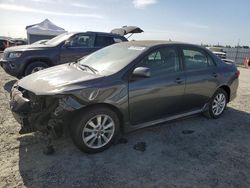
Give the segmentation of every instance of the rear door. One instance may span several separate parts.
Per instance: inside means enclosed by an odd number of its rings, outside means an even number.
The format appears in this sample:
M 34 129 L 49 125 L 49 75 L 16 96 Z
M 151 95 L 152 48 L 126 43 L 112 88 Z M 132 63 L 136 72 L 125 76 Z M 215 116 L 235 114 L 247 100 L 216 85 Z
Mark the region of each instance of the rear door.
M 184 67 L 186 76 L 186 84 L 184 101 L 185 105 L 185 110 L 198 109 L 202 108 L 208 101 L 215 91 L 219 83 L 218 78 L 219 74 L 215 63 L 207 52 L 201 48 L 190 46 L 185 46 L 181 47 L 182 59 L 184 63 Z
M 180 63 L 177 51 L 175 47 L 162 47 L 155 50 L 146 55 L 135 67 L 146 67 L 150 69 L 151 75 L 149 78 L 130 79 L 129 84 L 129 104 L 130 120 L 132 124 L 136 124 L 158 119 L 164 117 L 173 115 L 182 112 L 183 102 L 183 98 L 185 86 L 185 77 L 184 73 L 181 69 Z
M 95 51 L 94 46 L 94 35 L 90 33 L 83 33 L 75 35 L 69 39 L 69 44 L 67 47 L 63 46 L 62 45 L 60 56 L 60 62 L 63 63 L 72 62 L 77 60 Z

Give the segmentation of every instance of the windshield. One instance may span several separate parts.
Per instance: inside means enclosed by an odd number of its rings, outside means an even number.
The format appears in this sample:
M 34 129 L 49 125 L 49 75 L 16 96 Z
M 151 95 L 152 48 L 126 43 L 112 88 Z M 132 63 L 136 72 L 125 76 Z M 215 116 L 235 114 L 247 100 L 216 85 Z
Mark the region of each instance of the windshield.
M 98 74 L 111 74 L 115 73 L 119 71 L 126 66 L 143 52 L 148 48 L 144 47 L 136 46 L 131 46 L 127 43 L 126 45 L 124 44 L 119 43 L 119 44 L 112 45 L 97 51 L 97 52 L 93 53 L 80 61 L 79 64 L 82 65 L 87 65 L 97 70 Z
M 64 33 L 53 38 L 49 40 L 45 43 L 43 44 L 50 45 L 57 45 L 66 40 L 70 38 L 74 33 L 66 33 L 68 32 Z

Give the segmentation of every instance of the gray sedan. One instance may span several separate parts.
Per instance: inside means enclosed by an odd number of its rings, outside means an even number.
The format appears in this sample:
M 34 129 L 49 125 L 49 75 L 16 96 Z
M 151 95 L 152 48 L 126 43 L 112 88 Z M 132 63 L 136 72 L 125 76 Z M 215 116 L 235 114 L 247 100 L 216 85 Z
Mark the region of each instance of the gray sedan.
M 18 81 L 12 89 L 10 105 L 15 118 L 22 124 L 21 134 L 37 131 L 45 131 L 58 135 L 64 124 L 68 126 L 73 140 L 77 147 L 86 152 L 93 153 L 102 151 L 109 147 L 121 133 L 149 126 L 190 115 L 202 113 L 211 118 L 217 118 L 222 115 L 228 103 L 236 97 L 239 73 L 235 65 L 225 63 L 208 50 L 199 46 L 181 43 L 158 41 L 134 41 L 116 44 L 102 49 L 76 62 L 57 66 L 32 74 Z

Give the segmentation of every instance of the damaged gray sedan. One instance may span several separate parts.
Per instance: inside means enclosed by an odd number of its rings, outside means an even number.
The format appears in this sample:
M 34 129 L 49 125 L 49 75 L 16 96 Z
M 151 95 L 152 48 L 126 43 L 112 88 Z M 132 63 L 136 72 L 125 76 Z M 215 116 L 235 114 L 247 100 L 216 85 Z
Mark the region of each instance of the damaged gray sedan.
M 133 41 L 113 45 L 100 50 L 78 61 L 46 69 L 25 77 L 17 82 L 12 88 L 10 106 L 16 120 L 22 125 L 21 134 L 39 131 L 59 134 L 65 126 L 69 128 L 73 140 L 77 147 L 85 152 L 93 153 L 102 151 L 109 147 L 121 133 L 183 117 L 199 113 L 203 113 L 212 118 L 217 118 L 222 115 L 228 102 L 235 98 L 238 86 L 238 80 L 239 72 L 233 64 L 226 64 L 208 50 L 199 46 L 181 43 L 158 41 Z

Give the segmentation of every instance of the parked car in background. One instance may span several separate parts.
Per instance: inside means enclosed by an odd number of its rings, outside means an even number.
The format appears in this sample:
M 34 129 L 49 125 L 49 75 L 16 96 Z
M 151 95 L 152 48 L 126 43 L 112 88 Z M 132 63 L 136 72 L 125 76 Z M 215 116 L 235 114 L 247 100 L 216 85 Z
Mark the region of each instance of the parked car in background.
M 27 42 L 27 40 L 21 39 L 11 39 L 11 41 L 13 41 L 15 45 L 16 46 L 25 45 L 29 44 Z
M 14 46 L 24 45 L 28 44 L 26 43 L 28 42 L 22 39 L 3 38 L 0 38 L 0 51 L 4 51 L 6 48 Z
M 21 134 L 27 133 L 39 130 L 55 133 L 62 128 L 64 124 L 69 126 L 72 138 L 77 147 L 86 152 L 93 153 L 102 151 L 108 148 L 119 134 L 120 131 L 129 131 L 153 125 L 178 118 L 204 112 L 209 118 L 217 118 L 222 115 L 228 103 L 236 97 L 238 82 L 239 72 L 234 64 L 228 64 L 224 62 L 208 50 L 199 46 L 182 43 L 159 41 L 132 41 L 115 44 L 102 49 L 77 62 L 56 66 L 30 75 L 18 81 L 12 88 L 10 106 L 15 118 L 22 125 Z
M 25 76 L 38 71 L 52 66 L 75 61 L 95 51 L 112 44 L 127 41 L 127 39 L 123 36 L 115 33 L 93 32 L 67 32 L 56 37 L 50 40 L 45 43 L 39 44 L 35 44 L 9 48 L 4 51 L 3 59 L 0 62 L 3 69 L 9 74 L 18 78 Z M 137 34 L 138 30 L 134 29 L 130 30 L 130 32 L 123 33 L 126 34 L 136 32 Z M 120 28 L 123 30 L 127 28 Z
M 7 48 L 15 45 L 16 44 L 12 41 L 8 39 L 2 38 L 0 38 L 0 51 L 3 51 Z

